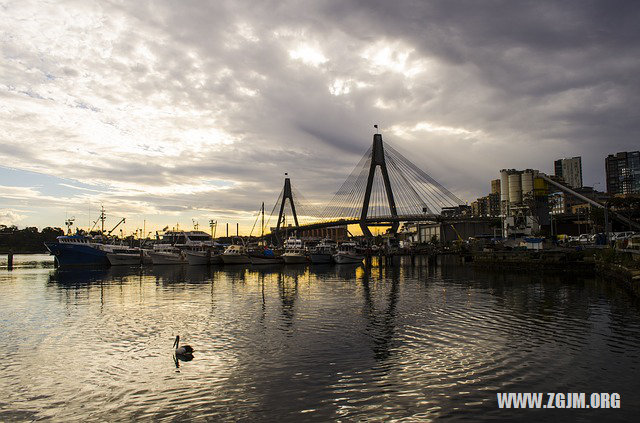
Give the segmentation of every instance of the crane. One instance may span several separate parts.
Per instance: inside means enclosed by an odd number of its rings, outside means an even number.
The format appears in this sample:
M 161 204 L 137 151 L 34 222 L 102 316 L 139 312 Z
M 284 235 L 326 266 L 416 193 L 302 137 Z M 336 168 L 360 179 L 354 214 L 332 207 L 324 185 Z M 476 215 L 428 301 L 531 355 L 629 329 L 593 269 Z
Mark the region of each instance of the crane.
M 125 222 L 125 218 L 123 218 L 109 231 L 108 231 L 107 235 L 111 235 L 112 232 L 121 224 Z
M 455 227 L 454 224 L 450 224 L 451 227 L 455 233 L 457 237 L 459 242 L 462 243 L 463 241 L 463 239 Z

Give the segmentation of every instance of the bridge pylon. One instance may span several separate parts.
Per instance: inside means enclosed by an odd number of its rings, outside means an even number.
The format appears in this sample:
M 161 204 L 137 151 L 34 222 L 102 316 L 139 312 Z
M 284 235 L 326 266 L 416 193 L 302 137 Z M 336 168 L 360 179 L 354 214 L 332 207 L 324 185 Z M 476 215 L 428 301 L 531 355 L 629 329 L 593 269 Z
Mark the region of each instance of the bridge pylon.
M 280 227 L 284 220 L 284 209 L 286 200 L 288 199 L 290 203 L 295 224 L 296 227 L 299 226 L 298 219 L 296 211 L 295 204 L 292 192 L 290 178 L 286 177 L 284 182 L 284 186 L 282 198 L 282 203 L 281 201 L 279 212 L 275 235 L 277 240 L 280 241 L 279 236 Z
M 371 154 L 371 161 L 360 220 L 360 226 L 363 233 L 367 238 L 373 236 L 366 222 L 372 190 L 375 173 L 378 166 L 380 167 L 390 211 L 392 217 L 397 218 L 398 215 L 388 172 L 386 164 L 382 136 L 381 134 L 374 134 L 373 139 L 373 146 Z M 393 232 L 397 232 L 399 225 L 399 221 L 393 221 L 391 227 Z

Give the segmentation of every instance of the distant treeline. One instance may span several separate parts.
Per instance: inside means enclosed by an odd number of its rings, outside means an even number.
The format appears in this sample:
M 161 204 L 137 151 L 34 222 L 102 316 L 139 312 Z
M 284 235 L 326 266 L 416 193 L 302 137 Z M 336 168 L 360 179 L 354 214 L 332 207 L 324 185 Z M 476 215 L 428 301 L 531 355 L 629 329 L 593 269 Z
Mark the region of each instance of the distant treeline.
M 15 226 L 0 225 L 0 253 L 7 254 L 10 250 L 16 253 L 43 253 L 47 252 L 44 242 L 54 242 L 58 236 L 64 235 L 64 231 L 60 228 L 45 227 L 41 232 L 35 227 L 28 227 L 24 229 L 19 229 Z

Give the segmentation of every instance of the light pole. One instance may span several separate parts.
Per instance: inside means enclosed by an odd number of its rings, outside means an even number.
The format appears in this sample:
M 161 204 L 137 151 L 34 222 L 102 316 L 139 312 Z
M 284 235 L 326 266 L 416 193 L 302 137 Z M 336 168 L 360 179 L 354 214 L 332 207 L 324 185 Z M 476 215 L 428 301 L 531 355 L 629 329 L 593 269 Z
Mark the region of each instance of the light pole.
M 215 238 L 215 233 L 214 228 L 218 229 L 217 228 L 217 221 L 215 221 L 212 219 L 209 220 L 209 225 L 211 230 L 211 234 L 212 238 Z

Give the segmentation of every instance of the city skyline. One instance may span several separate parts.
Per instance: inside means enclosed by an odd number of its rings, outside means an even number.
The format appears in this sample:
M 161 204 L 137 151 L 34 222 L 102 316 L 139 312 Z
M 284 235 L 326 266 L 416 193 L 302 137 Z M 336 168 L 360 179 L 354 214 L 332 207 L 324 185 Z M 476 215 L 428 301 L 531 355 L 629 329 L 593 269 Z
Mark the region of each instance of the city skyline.
M 456 2 L 404 3 L 316 3 L 311 6 L 296 3 L 190 2 L 117 3 L 67 2 L 55 3 L 0 1 L 3 39 L 0 90 L 3 105 L 0 109 L 0 224 L 63 227 L 65 218 L 74 216 L 83 228 L 96 219 L 102 203 L 115 223 L 125 216 L 129 233 L 146 223 L 153 230 L 177 223 L 188 228 L 195 218 L 206 231 L 209 219 L 241 225 L 241 233 L 247 233 L 263 200 L 269 210 L 280 192 L 285 171 L 305 197 L 320 202 L 329 200 L 369 145 L 377 123 L 387 142 L 468 203 L 489 192 L 488 184 L 502 168 L 535 168 L 553 174 L 553 161 L 562 157 L 582 156 L 584 184 L 605 191 L 605 156 L 637 149 L 638 72 L 637 7 L 633 2 L 557 4 L 553 2 L 472 4 Z

